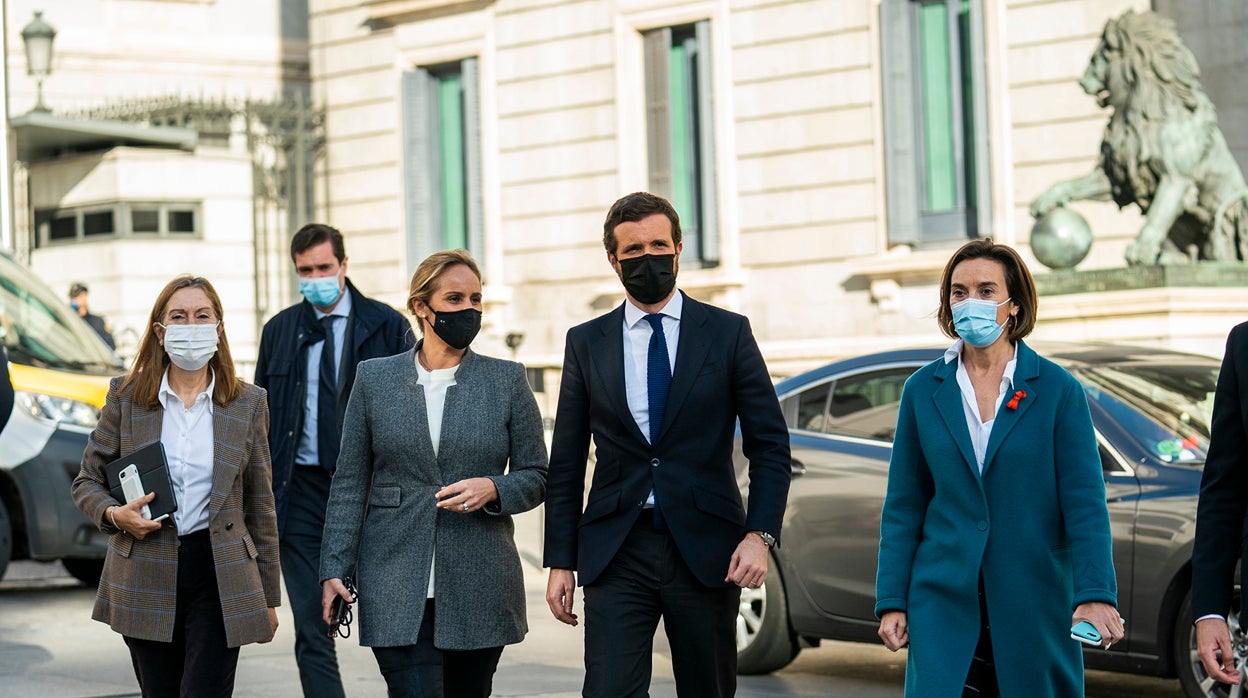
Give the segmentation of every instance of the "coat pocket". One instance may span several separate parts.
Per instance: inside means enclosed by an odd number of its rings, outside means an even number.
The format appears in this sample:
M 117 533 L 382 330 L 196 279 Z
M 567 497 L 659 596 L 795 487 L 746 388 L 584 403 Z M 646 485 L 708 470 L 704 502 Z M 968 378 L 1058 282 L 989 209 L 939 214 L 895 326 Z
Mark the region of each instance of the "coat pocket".
M 692 490 L 693 498 L 698 509 L 704 512 L 724 519 L 740 526 L 745 526 L 745 512 L 739 496 L 733 497 L 697 486 L 693 486 Z
M 258 557 L 258 551 L 249 533 L 247 534 L 241 539 L 244 545 L 246 553 L 248 557 L 254 559 Z
M 397 485 L 374 485 L 371 489 L 370 497 L 368 502 L 369 506 L 384 507 L 396 507 L 400 506 L 401 500 L 401 487 Z
M 613 513 L 618 509 L 618 505 L 620 498 L 620 492 L 617 490 L 601 497 L 589 501 L 586 506 L 580 521 L 580 525 L 582 526 L 607 516 Z
M 109 537 L 109 548 L 118 555 L 124 558 L 130 558 L 135 538 L 125 533 L 116 533 Z

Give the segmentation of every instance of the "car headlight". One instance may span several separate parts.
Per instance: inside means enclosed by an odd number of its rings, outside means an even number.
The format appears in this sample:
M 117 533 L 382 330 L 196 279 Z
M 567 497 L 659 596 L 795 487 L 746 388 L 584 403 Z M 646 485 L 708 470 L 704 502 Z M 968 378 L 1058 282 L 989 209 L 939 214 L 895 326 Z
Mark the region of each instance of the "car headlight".
M 99 409 L 89 403 L 62 397 L 26 391 L 15 391 L 16 408 L 26 412 L 33 417 L 57 423 L 64 423 L 93 429 L 99 420 Z

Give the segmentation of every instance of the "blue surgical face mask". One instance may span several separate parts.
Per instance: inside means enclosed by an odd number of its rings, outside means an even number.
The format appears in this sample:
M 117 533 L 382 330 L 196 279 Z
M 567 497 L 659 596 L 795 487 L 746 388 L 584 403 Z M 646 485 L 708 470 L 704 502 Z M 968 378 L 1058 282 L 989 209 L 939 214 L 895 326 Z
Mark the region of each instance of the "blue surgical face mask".
M 989 300 L 969 298 L 951 306 L 955 330 L 965 343 L 977 348 L 984 348 L 994 343 L 1003 332 L 1005 326 L 996 322 L 997 308 L 1011 301 L 1010 297 L 998 304 Z
M 338 275 L 324 277 L 308 278 L 299 277 L 299 291 L 314 306 L 325 308 L 334 305 L 341 295 L 343 289 L 339 286 Z

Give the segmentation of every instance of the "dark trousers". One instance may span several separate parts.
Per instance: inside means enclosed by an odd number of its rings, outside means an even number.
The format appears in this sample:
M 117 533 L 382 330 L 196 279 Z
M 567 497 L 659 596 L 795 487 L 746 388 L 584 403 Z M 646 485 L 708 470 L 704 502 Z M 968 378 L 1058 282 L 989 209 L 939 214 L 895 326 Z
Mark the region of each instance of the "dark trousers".
M 982 573 L 979 582 L 979 595 L 981 630 L 977 646 L 969 670 L 962 698 L 999 698 L 1000 694 L 992 650 L 990 626 L 982 578 Z
M 492 691 L 492 680 L 503 650 L 502 646 L 463 651 L 439 650 L 434 644 L 435 611 L 433 599 L 429 599 L 426 604 L 418 637 L 417 644 L 393 647 L 374 647 L 373 651 L 388 688 L 389 698 L 489 698 Z
M 239 648 L 228 648 L 209 534 L 204 530 L 180 538 L 176 584 L 176 616 L 171 643 L 124 637 L 130 650 L 133 666 L 144 698 L 193 697 L 229 697 L 233 691 Z
M 345 696 L 340 676 L 334 643 L 322 618 L 322 588 L 320 582 L 320 552 L 327 504 L 332 476 L 325 468 L 296 465 L 287 490 L 286 516 L 280 541 L 281 565 L 287 593 L 287 600 L 294 619 L 295 654 L 304 696 L 316 698 L 341 698 Z
M 653 518 L 643 511 L 618 552 L 601 576 L 584 590 L 586 676 L 582 694 L 587 698 L 647 697 L 652 673 L 652 641 L 661 617 L 670 644 L 677 694 L 682 698 L 704 697 L 723 698 L 736 695 L 736 663 L 735 627 L 741 591 L 736 587 L 714 588 L 703 586 L 686 566 L 669 532 L 655 530 Z

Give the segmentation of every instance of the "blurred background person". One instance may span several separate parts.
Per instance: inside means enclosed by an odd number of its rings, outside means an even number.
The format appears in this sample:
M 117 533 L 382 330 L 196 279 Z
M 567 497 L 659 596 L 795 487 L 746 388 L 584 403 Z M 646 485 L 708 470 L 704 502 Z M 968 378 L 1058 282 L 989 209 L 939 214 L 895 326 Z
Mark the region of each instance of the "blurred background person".
M 81 282 L 75 282 L 70 286 L 69 295 L 71 308 L 90 326 L 111 349 L 116 350 L 115 340 L 111 332 L 111 328 L 101 316 L 93 314 L 89 311 L 89 292 L 87 286 Z
M 478 265 L 462 250 L 439 252 L 423 261 L 411 279 L 407 307 L 418 319 L 423 338 L 412 352 L 361 363 L 344 422 L 341 451 L 331 490 L 322 551 L 323 613 L 328 624 L 333 597 L 350 598 L 341 580 L 354 575 L 359 590 L 360 644 L 372 648 L 392 697 L 488 697 L 503 646 L 520 642 L 527 632 L 523 575 L 511 516 L 535 508 L 544 498 L 547 460 L 540 413 L 521 364 L 475 354 L 469 347 L 481 327 L 482 287 Z
M 1070 626 L 1085 619 L 1095 625 L 1108 646 L 1123 637 L 1123 625 L 1116 609 L 1116 584 L 1101 462 L 1086 398 L 1076 379 L 1022 342 L 1036 323 L 1037 294 L 1031 274 L 1015 250 L 982 238 L 963 245 L 946 265 L 941 279 L 938 321 L 942 332 L 956 340 L 944 356 L 908 378 L 902 396 L 882 516 L 876 595 L 880 637 L 893 652 L 909 644 L 905 692 L 907 696 L 1083 696 L 1082 644 L 1070 638 Z
M 278 625 L 275 607 L 280 605 L 278 540 L 267 438 L 268 410 L 264 391 L 237 378 L 225 332 L 220 298 L 207 279 L 183 275 L 171 280 L 158 295 L 130 373 L 113 379 L 96 429 L 92 432 L 71 492 L 78 507 L 111 538 L 92 616 L 123 635 L 144 697 L 232 695 L 240 645 L 271 640 Z M 161 523 L 145 518 L 140 508 L 154 497 L 152 493 L 126 504 L 112 498 L 102 466 L 157 441 L 163 446 L 178 509 Z
M 347 259 L 342 233 L 329 225 L 313 223 L 302 226 L 291 239 L 290 254 L 304 300 L 279 312 L 262 329 L 255 374 L 257 385 L 267 390 L 273 425 L 269 431 L 284 580 L 295 629 L 294 650 L 304 696 L 319 698 L 343 698 L 344 694 L 335 648 L 321 615 L 320 553 L 331 480 L 338 457 L 341 424 L 359 361 L 402 353 L 414 346 L 414 334 L 409 321 L 389 305 L 363 296 L 347 277 Z

